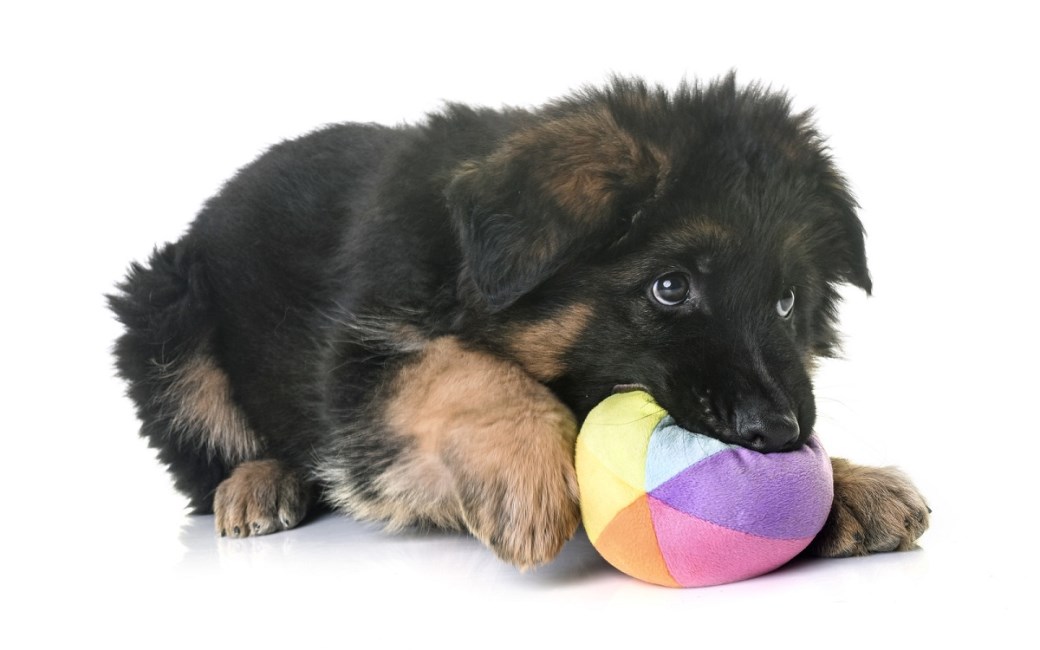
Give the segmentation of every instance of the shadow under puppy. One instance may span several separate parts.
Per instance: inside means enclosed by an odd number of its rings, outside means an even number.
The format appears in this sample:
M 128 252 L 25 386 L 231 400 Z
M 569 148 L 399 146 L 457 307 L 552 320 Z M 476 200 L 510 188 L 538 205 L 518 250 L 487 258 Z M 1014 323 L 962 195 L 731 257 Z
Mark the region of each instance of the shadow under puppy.
M 686 428 L 766 452 L 797 448 L 814 429 L 815 409 L 810 375 L 814 359 L 834 352 L 839 283 L 871 289 L 856 205 L 807 114 L 792 114 L 787 97 L 755 86 L 740 88 L 731 76 L 708 85 L 684 85 L 672 92 L 621 78 L 532 110 L 491 110 L 452 105 L 416 126 L 335 125 L 277 145 L 237 174 L 202 210 L 182 239 L 156 250 L 146 265 L 134 264 L 110 304 L 126 328 L 115 353 L 146 436 L 198 512 L 214 511 L 220 535 L 262 535 L 294 526 L 317 501 L 393 528 L 428 525 L 468 530 L 505 560 L 523 568 L 551 560 L 580 523 L 572 453 L 578 425 L 592 407 L 620 386 L 643 386 Z M 911 548 L 928 524 L 928 508 L 910 481 L 894 470 L 861 467 L 836 458 L 834 511 L 811 549 L 828 557 Z

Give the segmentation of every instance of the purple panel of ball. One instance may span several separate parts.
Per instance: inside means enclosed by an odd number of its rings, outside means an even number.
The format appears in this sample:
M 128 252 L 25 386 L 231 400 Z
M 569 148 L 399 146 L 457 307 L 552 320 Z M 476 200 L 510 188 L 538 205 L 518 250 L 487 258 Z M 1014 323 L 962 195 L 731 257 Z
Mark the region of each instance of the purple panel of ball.
M 645 488 L 647 492 L 651 492 L 659 486 L 691 466 L 730 447 L 731 446 L 716 439 L 694 434 L 678 426 L 673 418 L 669 414 L 660 421 L 651 436 L 647 450 L 646 461 Z
M 680 473 L 650 492 L 654 498 L 680 511 L 733 530 L 769 538 L 796 539 L 814 536 L 821 528 L 829 512 L 833 496 L 833 481 L 828 457 L 813 435 L 805 446 L 793 452 L 764 454 L 735 446 L 712 456 Z
M 650 497 L 648 501 L 659 547 L 669 574 L 683 587 L 711 586 L 751 578 L 775 569 L 786 563 L 808 545 L 812 538 L 793 540 L 768 539 L 731 530 L 691 516 Z

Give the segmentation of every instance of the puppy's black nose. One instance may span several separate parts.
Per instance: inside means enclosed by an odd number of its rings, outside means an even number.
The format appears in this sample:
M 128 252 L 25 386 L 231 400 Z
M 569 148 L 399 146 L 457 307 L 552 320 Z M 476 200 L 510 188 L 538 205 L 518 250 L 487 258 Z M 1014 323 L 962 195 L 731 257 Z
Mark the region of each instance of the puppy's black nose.
M 778 411 L 759 404 L 754 404 L 738 410 L 735 414 L 734 426 L 739 444 L 764 453 L 779 451 L 787 448 L 797 441 L 800 431 L 797 418 L 790 412 Z

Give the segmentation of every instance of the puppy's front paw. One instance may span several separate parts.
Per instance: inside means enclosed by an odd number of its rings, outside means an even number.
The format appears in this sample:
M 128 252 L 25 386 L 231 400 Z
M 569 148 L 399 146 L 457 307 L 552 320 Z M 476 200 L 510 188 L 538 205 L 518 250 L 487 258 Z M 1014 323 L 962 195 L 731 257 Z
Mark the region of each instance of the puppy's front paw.
M 565 543 L 574 535 L 580 520 L 576 485 L 572 469 L 567 476 L 562 475 L 539 484 L 512 485 L 500 484 L 462 491 L 464 517 L 470 531 L 490 548 L 502 559 L 523 570 L 547 563 L 559 553 Z
M 240 465 L 218 487 L 213 501 L 217 532 L 222 536 L 242 537 L 267 534 L 294 527 L 305 515 L 308 502 L 306 487 L 297 475 L 274 460 L 249 461 Z
M 394 510 L 415 519 L 463 526 L 506 561 L 524 569 L 539 565 L 554 558 L 579 525 L 578 489 L 574 465 L 574 450 L 578 429 L 574 415 L 551 391 L 515 363 L 465 345 L 453 337 L 443 337 L 429 343 L 413 363 L 401 370 L 385 413 L 388 426 L 408 441 L 408 448 L 381 483 Z
M 547 563 L 554 558 L 575 532 L 580 521 L 576 474 L 569 454 L 562 452 L 548 463 L 533 462 L 501 463 L 498 475 L 457 472 L 457 488 L 464 520 L 471 533 L 489 547 L 502 559 L 523 570 Z
M 834 473 L 834 502 L 825 526 L 807 550 L 812 554 L 824 557 L 847 557 L 879 552 L 909 550 L 916 547 L 916 541 L 928 527 L 930 510 L 919 492 L 906 476 L 894 468 L 879 468 L 860 466 L 835 458 L 832 462 Z

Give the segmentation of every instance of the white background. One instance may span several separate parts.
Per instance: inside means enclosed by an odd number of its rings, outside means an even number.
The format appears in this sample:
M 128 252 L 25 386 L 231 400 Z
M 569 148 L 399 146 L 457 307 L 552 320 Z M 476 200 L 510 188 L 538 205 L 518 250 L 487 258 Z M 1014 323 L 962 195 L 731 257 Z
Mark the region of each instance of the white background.
M 0 9 L 0 277 L 3 281 L 0 554 L 0 645 L 13 648 L 96 641 L 111 646 L 399 645 L 409 642 L 512 647 L 548 643 L 690 647 L 728 640 L 735 647 L 907 646 L 956 640 L 996 647 L 1035 646 L 1035 458 L 1038 451 L 1036 306 L 1038 132 L 1036 18 L 1016 4 L 900 3 L 662 3 L 624 3 L 378 3 L 167 3 L 34 3 Z M 268 539 L 216 540 L 206 518 L 191 517 L 137 432 L 131 406 L 113 375 L 108 349 L 119 331 L 101 297 L 154 244 L 178 237 L 199 207 L 233 171 L 278 140 L 336 121 L 414 122 L 446 100 L 531 106 L 617 71 L 673 86 L 683 78 L 712 78 L 733 68 L 741 81 L 759 80 L 790 91 L 799 109 L 812 106 L 862 204 L 876 295 L 850 294 L 844 310 L 847 358 L 825 365 L 818 379 L 819 431 L 830 450 L 862 462 L 900 465 L 918 482 L 935 512 L 920 551 L 853 560 L 808 562 L 734 586 L 681 591 L 643 585 L 604 566 L 580 536 L 554 565 L 521 576 L 468 538 L 452 535 L 392 537 L 337 516 Z

